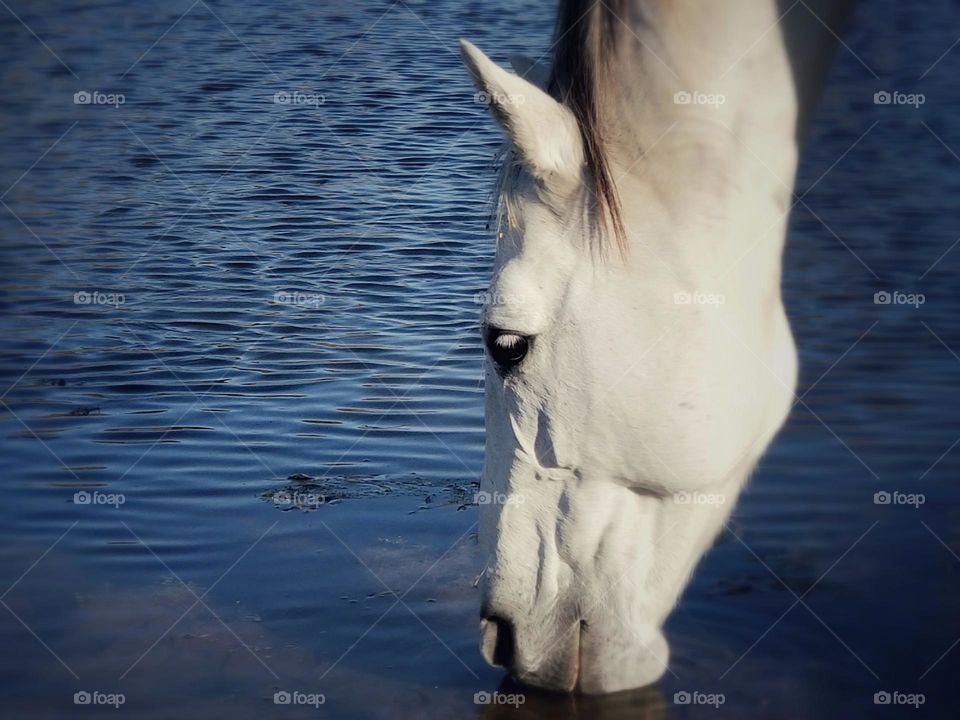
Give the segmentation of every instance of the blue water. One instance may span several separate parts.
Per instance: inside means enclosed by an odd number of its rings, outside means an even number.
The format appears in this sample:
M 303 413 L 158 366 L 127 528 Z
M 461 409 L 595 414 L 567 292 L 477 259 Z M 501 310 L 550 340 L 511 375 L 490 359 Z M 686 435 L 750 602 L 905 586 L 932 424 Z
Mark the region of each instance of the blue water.
M 528 693 L 522 711 L 474 704 L 474 693 L 494 690 L 503 678 L 477 654 L 476 508 L 469 505 L 482 463 L 482 388 L 477 295 L 485 286 L 493 247 L 485 223 L 498 135 L 460 65 L 455 39 L 467 36 L 502 62 L 513 51 L 537 55 L 549 46 L 553 7 L 535 2 L 253 2 L 31 3 L 13 0 L 0 9 L 0 239 L 0 394 L 0 600 L 0 701 L 3 717 L 324 717 L 339 718 L 538 717 L 955 717 L 954 681 L 960 662 L 960 529 L 958 514 L 960 347 L 956 197 L 960 194 L 959 48 L 919 79 L 955 41 L 960 12 L 949 3 L 864 2 L 840 51 L 803 163 L 791 231 L 783 284 L 802 357 L 801 399 L 666 628 L 674 650 L 671 670 L 655 688 L 610 698 L 574 699 Z M 873 93 L 881 89 L 925 93 L 921 107 L 874 105 Z M 74 692 L 123 693 L 123 708 L 74 706 Z M 920 709 L 874 705 L 880 691 L 924 694 Z M 324 694 L 321 707 L 274 705 L 275 692 Z M 924 294 L 920 307 L 874 304 L 879 291 Z M 720 709 L 677 703 L 682 691 L 724 694 Z M 921 506 L 874 504 L 878 491 L 924 495 Z M 123 95 L 123 104 L 74 104 L 80 91 Z

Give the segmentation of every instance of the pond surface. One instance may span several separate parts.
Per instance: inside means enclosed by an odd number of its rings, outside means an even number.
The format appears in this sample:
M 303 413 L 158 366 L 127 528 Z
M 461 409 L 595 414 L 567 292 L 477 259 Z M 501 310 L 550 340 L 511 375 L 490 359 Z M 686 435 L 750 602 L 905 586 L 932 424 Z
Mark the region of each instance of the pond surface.
M 802 357 L 801 399 L 666 627 L 674 651 L 671 670 L 655 688 L 608 698 L 574 699 L 527 693 L 521 710 L 474 703 L 503 680 L 477 653 L 476 508 L 471 503 L 482 464 L 483 430 L 479 304 L 493 250 L 485 223 L 498 135 L 460 65 L 455 40 L 467 36 L 502 62 L 514 51 L 538 55 L 548 48 L 554 7 L 539 2 L 238 2 L 11 3 L 0 9 L 0 200 L 0 334 L 0 528 L 0 701 L 4 717 L 390 718 L 491 717 L 955 717 L 960 629 L 960 353 L 957 198 L 960 194 L 960 49 L 954 48 L 960 12 L 949 3 L 864 2 L 840 53 L 802 168 L 786 261 L 785 291 Z M 924 93 L 921 107 L 874 105 L 879 90 Z M 123 708 L 74 706 L 76 692 L 123 694 Z M 876 692 L 923 693 L 920 709 L 875 705 Z M 880 291 L 923 294 L 923 304 L 875 304 Z M 720 708 L 684 703 L 684 692 L 724 696 Z M 325 699 L 322 706 L 274 704 L 278 691 L 298 702 Z M 877 491 L 915 502 L 877 505 Z

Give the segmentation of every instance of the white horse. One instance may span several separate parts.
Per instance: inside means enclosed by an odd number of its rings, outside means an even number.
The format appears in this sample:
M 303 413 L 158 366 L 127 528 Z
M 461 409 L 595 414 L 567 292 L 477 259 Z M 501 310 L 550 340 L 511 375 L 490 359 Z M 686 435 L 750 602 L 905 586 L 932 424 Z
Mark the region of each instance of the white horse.
M 499 185 L 498 238 L 494 271 L 483 319 L 486 348 L 486 451 L 479 530 L 485 558 L 480 649 L 490 663 L 508 668 L 519 681 L 555 690 L 601 693 L 641 686 L 658 680 L 668 665 L 668 646 L 661 629 L 696 564 L 721 529 L 753 467 L 783 422 L 793 401 L 798 359 L 781 299 L 781 260 L 802 131 L 811 113 L 850 3 L 827 0 L 785 3 L 772 0 L 562 0 L 551 71 L 520 57 L 513 64 L 519 75 L 503 70 L 469 42 L 461 42 L 464 60 L 509 140 Z

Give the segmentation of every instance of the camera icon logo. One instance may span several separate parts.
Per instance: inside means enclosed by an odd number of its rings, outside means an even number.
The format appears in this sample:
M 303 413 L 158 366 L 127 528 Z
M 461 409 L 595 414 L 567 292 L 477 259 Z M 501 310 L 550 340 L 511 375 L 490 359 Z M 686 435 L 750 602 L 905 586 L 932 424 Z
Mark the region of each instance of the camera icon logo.
M 692 103 L 692 96 L 690 92 L 686 91 L 679 91 L 674 94 L 674 103 L 680 105 L 688 105 Z
M 85 691 L 80 691 L 75 693 L 74 692 L 73 700 L 75 705 L 87 705 L 91 704 L 92 700 L 91 692 Z
M 292 698 L 291 693 L 287 691 L 278 691 L 274 693 L 273 700 L 274 704 L 279 705 L 287 705 L 291 704 Z
M 86 105 L 90 104 L 92 100 L 92 96 L 90 92 L 85 90 L 74 93 L 73 100 L 74 104 L 82 105 Z
M 691 703 L 691 694 L 687 691 L 679 691 L 675 693 L 673 698 L 674 704 L 681 705 L 687 705 Z
M 91 494 L 86 491 L 79 491 L 74 494 L 73 499 L 74 504 L 81 505 L 86 505 L 91 503 Z
M 492 697 L 490 693 L 486 691 L 481 691 L 474 694 L 474 703 L 478 705 L 490 705 Z
M 891 92 L 886 91 L 879 91 L 874 94 L 874 103 L 878 105 L 887 105 L 891 104 L 892 100 Z
M 880 705 L 884 705 L 891 704 L 892 698 L 891 693 L 884 691 L 880 691 L 874 694 L 874 704 Z
M 879 505 L 887 505 L 891 504 L 892 497 L 890 493 L 886 491 L 880 491 L 874 494 L 874 504 Z

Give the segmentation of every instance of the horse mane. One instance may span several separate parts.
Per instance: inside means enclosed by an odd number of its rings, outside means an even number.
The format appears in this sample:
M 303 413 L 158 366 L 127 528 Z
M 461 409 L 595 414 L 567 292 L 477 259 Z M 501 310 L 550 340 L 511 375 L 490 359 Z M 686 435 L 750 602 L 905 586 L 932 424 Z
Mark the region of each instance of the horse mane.
M 609 59 L 613 54 L 616 25 L 626 0 L 560 0 L 554 34 L 554 55 L 547 91 L 573 113 L 579 128 L 589 183 L 587 189 L 591 194 L 595 211 L 592 221 L 594 233 L 603 240 L 602 228 L 608 226 L 613 232 L 613 238 L 622 253 L 626 251 L 627 241 L 620 200 L 613 178 L 601 129 L 601 110 L 609 68 Z M 522 165 L 508 143 L 503 148 L 499 160 L 495 212 L 498 239 L 504 226 L 518 228 L 518 218 L 516 193 Z
M 593 0 L 560 0 L 554 37 L 554 57 L 548 90 L 574 114 L 579 127 L 592 194 L 596 205 L 598 227 L 603 227 L 607 219 L 621 251 L 626 248 L 626 234 L 622 216 L 620 200 L 611 171 L 603 137 L 601 112 L 610 69 L 609 61 L 614 52 L 617 26 L 626 0 L 608 0 L 604 3 Z

